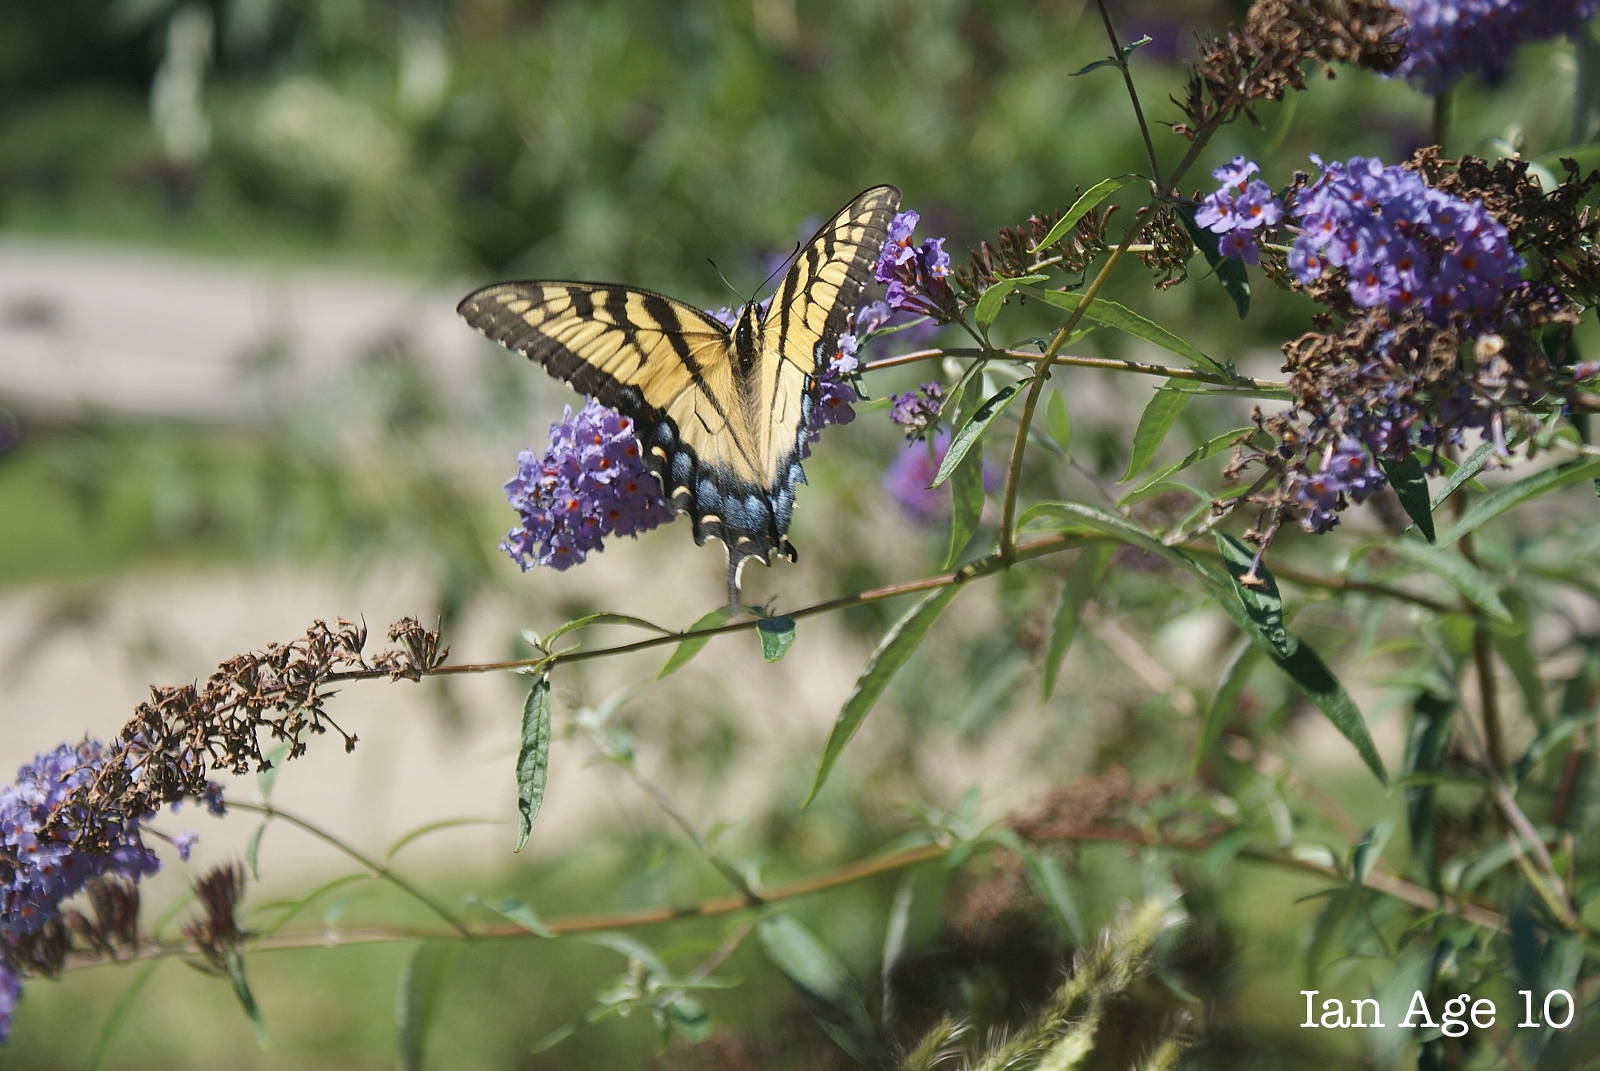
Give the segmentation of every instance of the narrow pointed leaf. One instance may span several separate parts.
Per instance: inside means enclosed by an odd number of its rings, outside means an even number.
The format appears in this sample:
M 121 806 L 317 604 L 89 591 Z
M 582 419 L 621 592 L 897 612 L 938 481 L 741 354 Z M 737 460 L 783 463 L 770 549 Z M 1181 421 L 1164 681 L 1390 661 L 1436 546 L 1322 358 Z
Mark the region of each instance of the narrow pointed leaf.
M 1012 278 L 997 279 L 980 297 L 973 316 L 980 327 L 987 327 L 994 323 L 1006 298 L 1017 286 L 1046 281 L 1049 276 L 1035 274 Z
M 783 616 L 761 619 L 758 623 L 757 630 L 762 649 L 762 656 L 765 662 L 775 662 L 781 659 L 796 639 L 796 624 L 794 618 Z
M 809 930 L 789 915 L 779 914 L 764 918 L 757 926 L 757 937 L 767 957 L 798 991 L 802 1002 L 826 1033 L 856 1060 L 870 1065 L 875 1063 L 882 1046 L 865 1004 L 853 978 L 832 952 Z
M 1402 506 L 1416 525 L 1418 530 L 1430 544 L 1435 542 L 1436 535 L 1426 476 L 1415 453 L 1398 462 L 1394 462 L 1380 456 L 1378 460 Z
M 1190 397 L 1189 393 L 1181 389 L 1182 384 L 1175 380 L 1168 380 L 1163 387 L 1157 388 L 1143 410 L 1135 430 L 1128 465 L 1121 481 L 1126 482 L 1141 472 L 1150 464 Z
M 1117 58 L 1109 57 L 1094 61 L 1075 71 L 1069 73 L 1069 77 L 1076 77 L 1084 75 L 1107 66 L 1118 66 Z
M 1217 687 L 1203 719 L 1195 754 L 1190 769 L 1191 776 L 1196 775 L 1231 718 L 1253 671 L 1264 654 L 1262 647 L 1245 637 L 1239 640 L 1230 651 L 1219 677 Z
M 1490 634 L 1495 650 L 1511 670 L 1522 694 L 1526 713 L 1535 724 L 1542 727 L 1549 723 L 1550 718 L 1546 696 L 1546 685 L 1540 675 L 1538 660 L 1532 646 L 1533 609 L 1528 600 L 1521 592 L 1511 589 L 1504 593 L 1503 600 L 1513 616 L 1514 627 L 1493 629 Z
M 896 673 L 915 650 L 939 615 L 961 590 L 961 585 L 948 585 L 924 596 L 890 629 L 872 655 L 845 701 L 826 744 L 813 785 L 801 807 L 807 806 L 822 788 L 839 756 Z
M 268 1039 L 263 1016 L 249 985 L 245 970 L 242 953 L 236 948 L 228 952 L 225 962 L 226 972 L 235 995 L 250 1021 L 258 1050 L 265 1052 L 268 1046 Z
M 252 832 L 248 837 L 245 848 L 245 861 L 253 878 L 259 879 L 259 869 L 258 864 L 259 852 L 262 838 L 271 819 L 264 819 Z
M 1478 609 L 1499 621 L 1511 623 L 1512 617 L 1493 584 L 1478 568 L 1461 555 L 1442 548 L 1431 548 L 1409 539 L 1394 540 L 1389 548 L 1401 556 L 1426 569 L 1445 580 Z
M 599 624 L 622 624 L 661 634 L 671 634 L 671 630 L 664 628 L 646 620 L 628 615 L 604 612 L 584 616 L 568 622 L 555 629 L 544 641 L 544 647 L 549 650 L 557 638 L 571 631 Z
M 528 932 L 540 937 L 551 938 L 555 936 L 543 923 L 536 911 L 522 900 L 514 898 L 506 898 L 490 901 L 472 895 L 469 900 L 507 919 Z
M 1353 744 L 1369 769 L 1382 785 L 1388 787 L 1388 775 L 1372 741 L 1360 711 L 1333 673 L 1309 645 L 1300 643 L 1292 657 L 1286 659 L 1274 658 L 1278 665 L 1345 738 Z
M 1086 547 L 1080 551 L 1066 578 L 1053 620 L 1043 668 L 1042 701 L 1048 701 L 1054 691 L 1065 654 L 1070 647 L 1085 607 L 1099 589 L 1115 547 L 1107 542 Z
M 1217 532 L 1216 542 L 1226 568 L 1233 581 L 1234 591 L 1276 657 L 1290 658 L 1298 646 L 1298 640 L 1288 630 L 1284 620 L 1282 598 L 1274 579 L 1264 566 L 1255 564 L 1255 553 L 1232 536 Z M 1243 582 L 1253 567 L 1257 581 L 1250 585 Z
M 1087 190 L 1051 228 L 1046 235 L 1031 251 L 1036 252 L 1061 240 L 1085 215 L 1118 190 L 1139 178 L 1133 174 L 1125 174 L 1104 180 Z M 1093 69 L 1099 64 L 1091 64 L 1078 74 Z M 1108 60 L 1101 63 L 1116 61 Z
M 396 1008 L 399 1060 L 400 1071 L 418 1071 L 422 1066 L 427 1039 L 433 1025 L 446 980 L 460 946 L 454 941 L 425 941 L 415 950 L 402 971 L 398 989 Z
M 1423 690 L 1414 701 L 1409 722 L 1402 770 L 1408 776 L 1432 774 L 1440 771 L 1453 724 L 1455 708 L 1451 700 Z M 1430 886 L 1438 886 L 1438 862 L 1434 849 L 1434 810 L 1437 788 L 1435 784 L 1415 784 L 1405 788 L 1408 830 L 1413 856 L 1421 862 L 1430 879 Z
M 521 730 L 521 741 L 517 763 L 518 829 L 515 851 L 520 852 L 526 845 L 545 792 L 552 727 L 549 679 L 542 675 L 532 684 L 524 707 Z
M 143 967 L 124 990 L 113 1007 L 100 1033 L 88 1066 L 88 1071 L 98 1071 L 115 1040 L 129 1016 L 138 996 L 160 963 L 159 959 L 150 962 Z
M 947 453 L 931 486 L 935 488 L 945 481 L 973 448 L 980 443 L 987 428 L 1004 410 L 1015 396 L 1028 386 L 1028 381 L 1022 380 L 1008 384 L 976 409 L 953 437 Z
M 384 859 L 385 863 L 390 862 L 402 850 L 413 842 L 437 832 L 469 825 L 483 825 L 496 824 L 499 820 L 487 818 L 471 817 L 459 817 L 434 821 L 415 828 L 402 835 L 387 849 Z
M 950 536 L 944 568 L 951 568 L 980 525 L 984 499 L 982 450 L 970 451 L 951 475 L 952 511 Z M 967 382 L 960 399 L 959 413 L 970 414 L 978 407 L 981 391 L 980 377 L 972 376 Z
M 1482 443 L 1456 465 L 1437 495 L 1432 498 L 1430 505 L 1433 510 L 1439 510 L 1462 485 L 1472 486 L 1479 491 L 1487 491 L 1481 485 L 1477 485 L 1473 478 L 1481 472 L 1487 463 L 1493 451 L 1493 442 L 1486 441 Z
M 1568 485 L 1600 476 L 1600 458 L 1553 466 L 1514 482 L 1497 488 L 1470 503 L 1464 514 L 1439 537 L 1438 545 L 1449 546 L 1465 535 L 1475 531 L 1484 524 L 1526 501 Z
M 1242 259 L 1225 257 L 1220 252 L 1220 235 L 1199 226 L 1195 220 L 1195 207 L 1180 204 L 1175 206 L 1180 219 L 1197 248 L 1202 254 L 1234 304 L 1240 320 L 1246 318 L 1250 307 L 1251 293 L 1248 272 Z
M 1178 472 L 1221 452 L 1240 438 L 1256 430 L 1253 425 L 1233 429 L 1214 437 L 1192 451 L 1182 459 L 1163 468 L 1148 477 L 1119 501 L 1118 506 L 1128 506 L 1161 492 L 1161 486 Z
M 1224 367 L 1172 332 L 1119 304 L 1103 299 L 1096 298 L 1090 302 L 1084 314 L 1085 319 L 1132 334 L 1180 356 L 1197 366 L 1214 373 L 1225 376 L 1231 374 Z M 1028 287 L 1029 296 L 1069 312 L 1077 309 L 1082 302 L 1082 295 Z
M 1063 398 L 1059 392 L 1052 391 L 1047 406 L 1047 428 L 1052 438 L 1062 451 L 1070 455 L 1071 451 L 1072 429 L 1070 417 Z
M 1073 896 L 1068 878 L 1059 863 L 1053 858 L 1035 849 L 1029 848 L 1024 858 L 1036 892 L 1070 933 L 1077 944 L 1081 945 L 1085 939 L 1085 929 L 1081 914 Z
M 1387 819 L 1381 819 L 1365 832 L 1363 836 L 1352 852 L 1351 863 L 1352 882 L 1357 885 L 1365 885 L 1366 879 L 1381 857 L 1382 852 L 1392 831 L 1392 823 Z
M 674 649 L 673 653 L 657 674 L 657 680 L 662 679 L 675 672 L 693 658 L 710 640 L 710 636 L 697 637 L 692 636 L 679 642 Z M 691 634 L 716 628 L 726 623 L 731 617 L 728 608 L 724 606 L 705 614 L 691 625 L 687 632 Z

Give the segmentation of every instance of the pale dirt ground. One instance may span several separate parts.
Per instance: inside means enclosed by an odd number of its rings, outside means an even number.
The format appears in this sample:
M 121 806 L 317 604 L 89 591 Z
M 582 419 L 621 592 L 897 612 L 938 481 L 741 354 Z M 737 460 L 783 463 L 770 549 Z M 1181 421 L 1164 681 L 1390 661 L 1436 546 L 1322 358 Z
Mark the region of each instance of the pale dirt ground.
M 298 270 L 289 271 L 134 250 L 8 238 L 0 240 L 0 397 L 29 412 L 66 417 L 97 411 L 248 422 L 259 410 L 246 366 L 267 339 L 286 340 L 311 384 L 400 327 L 446 372 L 467 368 L 480 342 L 452 313 L 462 286 Z M 0 771 L 66 739 L 112 736 L 153 683 L 200 679 L 229 655 L 300 635 L 312 618 L 364 617 L 378 646 L 387 621 L 426 611 L 432 597 L 424 579 L 397 562 L 353 576 L 283 567 L 139 572 L 92 592 L 96 614 L 71 628 L 41 633 L 61 597 L 45 587 L 0 592 Z M 367 682 L 346 687 L 329 711 L 362 741 L 351 756 L 326 737 L 281 773 L 275 801 L 326 825 L 372 853 L 423 822 L 473 814 L 509 823 L 515 812 L 512 768 L 523 677 L 455 678 L 460 722 L 447 722 L 423 686 Z M 726 782 L 672 785 L 702 822 L 759 815 L 775 797 L 794 794 L 811 770 L 842 699 L 869 651 L 828 619 L 809 619 L 789 655 L 775 666 L 761 662 L 748 635 L 717 641 L 667 687 L 647 692 L 629 708 L 645 718 L 674 698 L 688 718 L 700 700 L 738 712 L 747 750 L 743 764 Z M 618 541 L 604 556 L 606 568 L 526 576 L 536 606 L 579 591 L 595 604 L 682 627 L 713 603 L 721 583 L 721 554 L 667 532 L 640 542 Z M 926 747 L 924 781 L 952 804 L 968 786 L 981 784 L 990 814 L 1022 807 L 1083 768 L 1040 770 L 1030 761 L 1040 722 L 1022 716 L 973 747 L 942 738 Z M 578 741 L 556 742 L 549 791 L 531 846 L 537 854 L 577 849 L 594 824 L 648 814 L 647 800 Z M 453 830 L 408 848 L 407 864 L 494 872 L 508 857 L 513 828 L 503 824 Z M 345 866 L 331 848 L 280 827 L 263 844 L 260 862 L 270 885 L 295 886 Z M 526 624 L 547 630 L 560 620 L 515 621 L 509 601 L 482 602 L 450 642 L 454 662 L 504 659 L 509 637 Z M 628 683 L 651 678 L 662 651 L 587 666 L 557 686 L 595 704 Z M 1153 648 L 1153 658 L 1178 679 L 1207 679 L 1215 666 L 1194 657 L 1217 627 L 1216 616 L 1188 620 Z M 164 830 L 200 832 L 199 862 L 240 852 L 255 818 L 238 812 L 223 823 L 191 810 L 158 821 Z M 1083 423 L 1128 421 L 1142 397 L 1109 377 L 1090 376 L 1075 395 Z M 817 578 L 804 570 L 749 570 L 750 602 L 778 589 L 791 607 L 818 593 Z M 1309 722 L 1300 750 L 1346 769 L 1354 760 L 1347 745 L 1319 720 Z M 1104 646 L 1078 645 L 1070 657 L 1066 683 L 1129 671 L 1110 662 Z M 968 627 L 994 614 L 993 595 L 971 593 L 950 613 Z M 1387 716 L 1374 727 L 1387 757 L 1398 754 L 1398 720 Z M 871 754 L 875 729 L 870 719 L 851 752 Z M 591 643 L 634 635 L 613 628 L 589 634 Z M 250 799 L 255 786 L 246 780 L 229 790 Z M 640 765 L 651 772 L 660 757 L 645 750 Z M 161 882 L 182 880 L 171 867 Z

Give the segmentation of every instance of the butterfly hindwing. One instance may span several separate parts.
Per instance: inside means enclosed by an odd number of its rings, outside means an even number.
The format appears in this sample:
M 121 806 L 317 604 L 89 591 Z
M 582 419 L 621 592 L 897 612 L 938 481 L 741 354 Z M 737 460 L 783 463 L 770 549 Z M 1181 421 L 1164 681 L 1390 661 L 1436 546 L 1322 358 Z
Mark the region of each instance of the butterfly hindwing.
M 495 341 L 542 364 L 552 374 L 634 420 L 642 448 L 672 507 L 690 516 L 697 544 L 715 536 L 726 545 L 730 569 L 730 600 L 737 601 L 737 569 L 748 556 L 767 562 L 775 549 L 793 558 L 786 536 L 811 415 L 818 398 L 818 380 L 847 330 L 900 199 L 897 189 L 881 185 L 858 195 L 800 251 L 761 322 L 753 304 L 745 307 L 733 331 L 700 310 L 655 293 L 617 285 L 532 281 L 495 284 L 470 294 L 457 308 L 467 322 Z

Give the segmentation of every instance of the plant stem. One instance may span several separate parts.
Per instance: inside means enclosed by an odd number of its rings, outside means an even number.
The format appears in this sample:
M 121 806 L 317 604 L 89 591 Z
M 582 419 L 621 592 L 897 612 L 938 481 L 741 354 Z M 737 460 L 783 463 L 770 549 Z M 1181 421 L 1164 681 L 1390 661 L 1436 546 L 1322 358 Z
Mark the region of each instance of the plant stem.
M 1118 67 L 1121 72 L 1144 143 L 1153 181 L 1158 188 L 1162 186 L 1159 165 L 1151 136 L 1129 68 L 1127 55 L 1125 55 L 1104 0 L 1095 0 Z
M 337 849 L 364 867 L 375 877 L 388 881 L 424 905 L 446 922 L 462 937 L 472 937 L 472 931 L 459 917 L 404 879 L 395 874 L 387 865 L 377 862 L 332 833 L 303 818 L 268 804 L 255 804 L 229 800 L 227 808 L 257 813 L 269 818 L 279 819 L 297 827 Z
M 1057 354 L 1052 360 L 1052 364 L 1179 379 L 1266 392 L 1288 392 L 1288 381 L 1236 377 L 1231 379 L 1205 370 L 1123 360 Z M 1041 355 L 1018 350 L 990 350 L 952 347 L 923 350 L 869 362 L 862 367 L 863 373 L 947 357 L 983 357 L 988 359 L 1036 362 Z
M 254 944 L 250 951 L 342 946 L 422 939 L 525 939 L 535 936 L 519 925 L 509 924 L 476 928 L 465 933 L 415 927 L 371 926 L 331 932 L 325 929 L 277 933 Z M 545 920 L 546 929 L 557 935 L 643 927 L 688 919 L 725 915 L 755 907 L 740 894 L 705 899 L 687 906 L 665 904 L 627 911 L 555 917 Z M 770 887 L 764 894 L 765 904 L 821 893 L 949 855 L 963 846 L 928 844 L 876 856 Z M 1454 897 L 1437 895 L 1432 891 L 1375 867 L 1368 875 L 1365 885 L 1419 909 L 1444 912 L 1489 929 L 1503 929 L 1507 920 L 1492 909 Z M 1030 838 L 1031 842 L 1107 843 L 1202 854 L 1216 846 L 1216 838 L 1170 838 L 1149 830 L 1089 824 L 1079 827 L 1051 830 Z M 1300 858 L 1279 849 L 1247 845 L 1237 853 L 1242 858 L 1267 865 L 1347 882 L 1335 867 Z M 187 941 L 145 942 L 139 954 L 140 958 L 192 953 Z M 66 967 L 72 970 L 114 961 L 102 954 L 79 952 L 69 956 Z

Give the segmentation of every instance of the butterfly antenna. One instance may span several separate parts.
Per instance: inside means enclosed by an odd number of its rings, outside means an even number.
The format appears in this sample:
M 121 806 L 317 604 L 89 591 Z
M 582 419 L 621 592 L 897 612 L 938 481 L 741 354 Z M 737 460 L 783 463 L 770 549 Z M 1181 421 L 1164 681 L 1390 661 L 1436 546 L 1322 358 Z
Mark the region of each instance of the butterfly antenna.
M 713 268 L 727 287 L 732 291 L 736 298 L 740 298 L 740 293 L 734 285 L 726 279 L 726 277 L 720 270 L 713 259 L 707 258 L 708 262 Z

